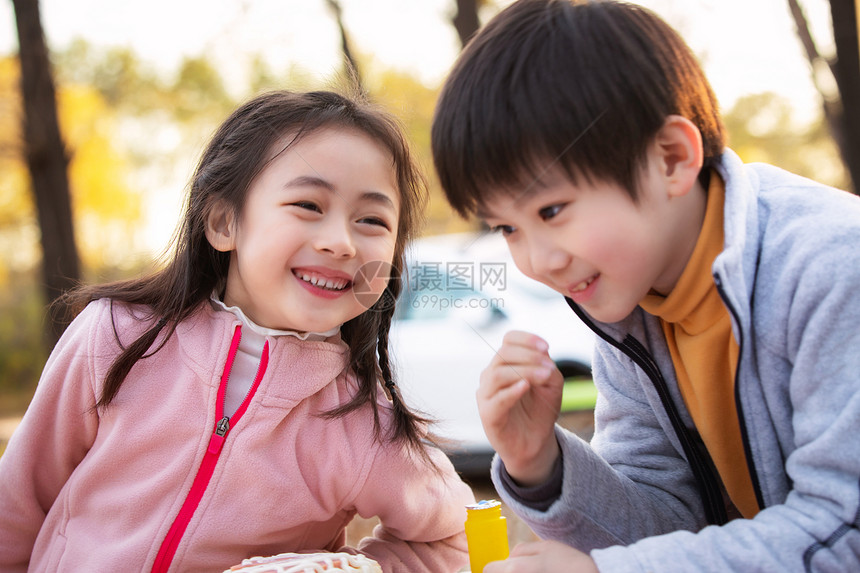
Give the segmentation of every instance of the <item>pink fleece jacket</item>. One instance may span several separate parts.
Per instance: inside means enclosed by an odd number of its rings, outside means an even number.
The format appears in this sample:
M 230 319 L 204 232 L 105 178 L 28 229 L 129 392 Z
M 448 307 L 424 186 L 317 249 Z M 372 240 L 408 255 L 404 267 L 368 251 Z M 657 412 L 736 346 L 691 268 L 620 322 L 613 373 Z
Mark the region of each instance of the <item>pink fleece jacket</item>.
M 270 340 L 268 365 L 244 412 L 237 411 L 224 438 L 215 436 L 218 390 L 239 319 L 205 305 L 180 326 L 159 352 L 136 363 L 110 407 L 102 411 L 94 408 L 105 374 L 118 350 L 109 300 L 92 302 L 69 327 L 48 360 L 33 401 L 0 461 L 0 570 L 7 572 L 151 571 L 158 555 L 164 571 L 217 573 L 250 556 L 302 550 L 346 550 L 345 528 L 354 515 L 381 518 L 373 536 L 360 541 L 355 549 L 379 561 L 386 573 L 405 572 L 451 573 L 467 563 L 464 529 L 465 506 L 475 499 L 441 451 L 429 449 L 440 471 L 435 471 L 399 445 L 374 439 L 370 406 L 332 420 L 317 415 L 349 400 L 357 382 L 346 372 L 347 348 L 337 336 L 324 341 L 303 341 L 289 335 Z M 126 344 L 143 327 L 124 306 L 113 305 L 116 330 Z M 389 404 L 382 399 L 382 424 L 390 422 Z M 177 530 L 178 514 L 191 518 Z

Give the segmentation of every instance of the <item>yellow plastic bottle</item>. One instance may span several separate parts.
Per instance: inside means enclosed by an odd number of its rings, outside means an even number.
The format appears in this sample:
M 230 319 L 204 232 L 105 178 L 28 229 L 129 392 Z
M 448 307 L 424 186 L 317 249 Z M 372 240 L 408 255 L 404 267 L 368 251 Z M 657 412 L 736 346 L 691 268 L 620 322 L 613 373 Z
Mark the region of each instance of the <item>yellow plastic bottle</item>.
M 471 573 L 482 573 L 485 565 L 492 561 L 505 560 L 509 555 L 509 547 L 507 533 L 506 518 L 501 515 L 501 502 L 494 500 L 483 500 L 475 504 L 466 505 L 467 517 L 465 524 L 465 529 L 468 545 Z

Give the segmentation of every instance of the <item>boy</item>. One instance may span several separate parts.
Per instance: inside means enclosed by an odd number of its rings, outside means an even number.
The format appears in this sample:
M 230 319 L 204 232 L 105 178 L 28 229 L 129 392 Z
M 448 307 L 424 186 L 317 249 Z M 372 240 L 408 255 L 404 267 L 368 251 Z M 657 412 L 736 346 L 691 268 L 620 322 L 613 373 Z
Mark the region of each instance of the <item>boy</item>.
M 571 309 L 598 334 L 592 371 L 599 391 L 595 435 L 590 445 L 555 425 L 563 383 L 540 337 L 522 332 L 510 332 L 482 377 L 477 397 L 483 426 L 497 453 L 491 476 L 503 500 L 546 541 L 518 546 L 509 560 L 487 566 L 485 573 L 575 571 L 860 571 L 860 351 L 860 248 L 860 199 L 769 166 L 745 164 L 728 148 L 714 95 L 690 49 L 668 25 L 642 7 L 609 1 L 520 0 L 503 11 L 472 40 L 453 69 L 440 96 L 432 132 L 433 158 L 448 199 L 461 216 L 476 214 L 505 236 L 518 268 L 566 296 Z

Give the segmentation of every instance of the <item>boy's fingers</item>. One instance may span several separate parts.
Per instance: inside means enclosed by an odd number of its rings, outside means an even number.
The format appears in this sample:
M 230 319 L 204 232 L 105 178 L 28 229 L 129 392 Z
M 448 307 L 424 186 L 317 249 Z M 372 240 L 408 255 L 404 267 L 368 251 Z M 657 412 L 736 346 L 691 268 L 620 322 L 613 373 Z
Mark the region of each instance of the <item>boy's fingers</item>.
M 503 561 L 498 561 L 489 563 L 483 568 L 484 573 L 524 573 L 524 570 L 517 570 L 517 563 L 512 563 L 510 559 Z
M 482 374 L 477 392 L 478 398 L 490 398 L 500 392 L 521 381 L 525 381 L 527 385 L 541 385 L 552 378 L 552 373 L 555 368 L 554 364 L 550 361 L 536 365 L 528 364 L 505 364 L 489 367 Z
M 509 353 L 513 353 L 513 356 L 519 355 L 530 356 L 548 356 L 548 345 L 544 340 L 537 336 L 523 331 L 509 331 L 504 337 L 501 345 L 496 354 L 502 357 L 507 357 Z
M 496 351 L 489 366 L 528 364 L 534 365 L 541 364 L 554 365 L 549 355 L 547 345 L 538 337 L 524 332 L 512 331 L 505 335 L 505 339 L 502 344 Z M 543 344 L 534 344 L 538 340 Z
M 534 561 L 523 556 L 512 556 L 503 561 L 497 561 L 489 563 L 483 569 L 484 573 L 545 573 L 539 568 L 539 564 L 535 563 Z
M 509 344 L 514 345 L 533 348 L 540 352 L 544 352 L 548 350 L 548 346 L 547 342 L 537 335 L 524 331 L 513 330 L 506 333 L 503 338 L 503 345 Z
M 491 408 L 498 414 L 504 412 L 508 412 L 514 405 L 529 390 L 529 384 L 526 380 L 520 379 L 514 383 L 499 389 L 494 393 L 483 396 L 483 404 L 479 403 L 479 409 Z
M 554 363 L 547 353 L 538 352 L 530 348 L 518 346 L 503 345 L 496 353 L 489 365 L 499 367 L 510 366 L 517 369 L 520 365 L 534 366 L 545 365 L 553 366 Z
M 511 557 L 519 557 L 533 555 L 537 555 L 541 552 L 541 548 L 545 545 L 541 542 L 523 542 L 516 545 L 510 553 Z

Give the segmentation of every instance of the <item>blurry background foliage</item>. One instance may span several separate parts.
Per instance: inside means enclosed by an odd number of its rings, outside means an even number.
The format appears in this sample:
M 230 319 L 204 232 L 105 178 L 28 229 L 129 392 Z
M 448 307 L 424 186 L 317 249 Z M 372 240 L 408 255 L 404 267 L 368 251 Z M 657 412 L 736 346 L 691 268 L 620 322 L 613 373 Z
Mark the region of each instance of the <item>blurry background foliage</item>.
M 177 210 L 147 206 L 147 194 L 153 189 L 169 187 L 175 192 L 174 205 L 179 205 L 201 149 L 215 128 L 240 101 L 269 88 L 311 89 L 336 87 L 338 77 L 332 77 L 324 85 L 314 84 L 303 69 L 272 70 L 260 58 L 255 60 L 247 87 L 227 86 L 215 66 L 204 56 L 186 59 L 172 78 L 160 75 L 127 49 L 96 49 L 81 39 L 52 56 L 62 134 L 70 157 L 71 192 L 84 281 L 102 281 L 142 273 L 157 263 L 144 235 L 143 222 L 146 218 L 166 219 L 160 223 L 173 229 Z M 0 416 L 20 412 L 29 400 L 47 356 L 41 337 L 45 316 L 39 273 L 39 235 L 22 148 L 18 59 L 13 53 L 0 58 Z M 820 116 L 799 126 L 794 119 L 791 103 L 766 92 L 740 100 L 724 113 L 732 147 L 747 161 L 766 161 L 833 186 L 847 188 L 849 181 L 838 152 Z M 425 235 L 462 231 L 476 226 L 453 215 L 442 195 L 433 172 L 430 150 L 430 124 L 439 86 L 430 87 L 404 72 L 376 68 L 371 57 L 358 54 L 363 86 L 372 99 L 390 109 L 404 123 L 431 184 L 431 199 Z
M 69 172 L 76 230 L 84 281 L 103 281 L 145 272 L 158 262 L 148 247 L 142 223 L 145 216 L 170 218 L 162 223 L 172 229 L 178 212 L 145 213 L 147 190 L 172 185 L 178 205 L 203 146 L 217 126 L 239 102 L 261 91 L 277 88 L 308 89 L 337 88 L 338 76 L 314 86 L 300 68 L 279 72 L 269 69 L 261 58 L 255 61 L 248 88 L 233 97 L 215 67 L 204 57 L 186 59 L 173 77 L 162 78 L 127 49 L 98 50 L 79 39 L 64 51 L 52 54 L 62 135 L 70 157 Z M 39 273 L 39 233 L 21 141 L 18 57 L 10 55 L 0 58 L 0 415 L 17 411 L 28 401 L 47 356 L 40 339 L 45 319 Z M 433 176 L 430 149 L 430 124 L 438 88 L 429 88 L 413 77 L 393 70 L 373 70 L 368 61 L 363 80 L 373 100 L 393 111 L 407 129 L 434 193 L 424 231 L 428 234 L 462 231 L 474 226 L 452 215 Z

